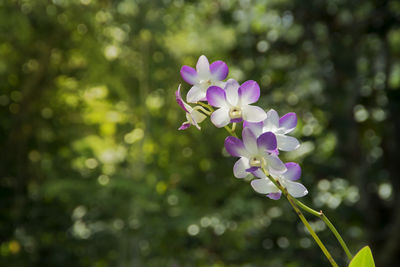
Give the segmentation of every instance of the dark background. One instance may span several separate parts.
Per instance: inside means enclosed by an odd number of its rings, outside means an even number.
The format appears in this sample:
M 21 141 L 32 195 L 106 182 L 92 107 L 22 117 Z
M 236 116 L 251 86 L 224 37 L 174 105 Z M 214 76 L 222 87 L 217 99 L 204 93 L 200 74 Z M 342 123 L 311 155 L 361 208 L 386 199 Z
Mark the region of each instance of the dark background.
M 179 70 L 182 64 L 193 65 L 202 53 L 212 61 L 224 60 L 230 68 L 230 77 L 242 82 L 251 79 L 259 81 L 262 96 L 258 104 L 266 109 L 274 108 L 282 115 L 290 111 L 298 113 L 299 123 L 294 135 L 301 140 L 302 146 L 295 152 L 283 153 L 283 160 L 299 162 L 303 169 L 302 181 L 311 192 L 302 201 L 318 209 L 323 209 L 347 242 L 354 253 L 368 243 L 371 247 L 378 266 L 398 266 L 400 249 L 399 135 L 400 129 L 400 1 L 352 1 L 256 0 L 192 1 L 30 0 L 4 0 L 0 5 L 0 266 L 328 266 L 328 263 L 285 200 L 273 201 L 255 193 L 247 181 L 235 179 L 232 173 L 234 159 L 223 153 L 223 143 L 226 133 L 205 121 L 201 132 L 192 127 L 183 133 L 176 130 L 186 117 L 175 102 L 174 92 L 181 81 Z M 334 237 L 319 220 L 306 215 L 340 266 L 345 265 L 345 256 Z M 183 84 L 186 93 L 190 85 Z

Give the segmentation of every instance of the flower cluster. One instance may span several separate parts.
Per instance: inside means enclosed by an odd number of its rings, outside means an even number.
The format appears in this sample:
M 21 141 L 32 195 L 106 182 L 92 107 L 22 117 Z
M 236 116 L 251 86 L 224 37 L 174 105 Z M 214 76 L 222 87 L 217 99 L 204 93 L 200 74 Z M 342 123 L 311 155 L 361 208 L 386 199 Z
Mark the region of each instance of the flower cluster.
M 251 185 L 256 192 L 267 195 L 270 199 L 279 199 L 282 192 L 266 175 L 270 175 L 278 183 L 287 190 L 289 194 L 296 198 L 304 196 L 308 193 L 307 189 L 301 184 L 295 181 L 301 177 L 301 168 L 297 163 L 291 162 L 284 164 L 279 157 L 279 151 L 292 151 L 298 148 L 300 144 L 296 138 L 286 135 L 294 130 L 297 124 L 297 117 L 295 113 L 288 113 L 281 117 L 272 109 L 266 112 L 261 108 L 252 104 L 257 102 L 260 96 L 260 87 L 256 81 L 250 80 L 240 84 L 235 79 L 229 79 L 225 82 L 229 72 L 227 64 L 222 61 L 216 61 L 210 64 L 207 58 L 203 55 L 197 60 L 196 69 L 188 66 L 183 66 L 180 72 L 183 80 L 192 85 L 186 96 L 186 102 L 181 98 L 180 85 L 176 93 L 176 101 L 186 113 L 187 121 L 180 126 L 179 130 L 184 130 L 193 125 L 200 130 L 199 124 L 209 115 L 212 123 L 218 128 L 225 127 L 232 135 L 237 123 L 243 122 L 242 139 L 229 135 L 225 140 L 225 148 L 230 155 L 239 158 L 234 165 L 233 169 L 234 177 L 243 178 L 250 174 L 258 178 L 251 181 Z M 188 103 L 197 104 L 193 108 Z M 232 123 L 232 129 L 226 126 Z

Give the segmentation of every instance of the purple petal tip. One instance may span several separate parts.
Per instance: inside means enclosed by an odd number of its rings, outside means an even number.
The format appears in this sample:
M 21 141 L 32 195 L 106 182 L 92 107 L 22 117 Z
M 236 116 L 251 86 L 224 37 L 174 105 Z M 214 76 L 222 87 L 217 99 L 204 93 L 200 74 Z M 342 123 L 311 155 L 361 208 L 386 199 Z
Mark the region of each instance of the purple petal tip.
M 284 174 L 285 178 L 293 181 L 300 179 L 301 175 L 301 168 L 299 164 L 293 162 L 289 162 L 285 164 L 287 170 Z
M 196 83 L 197 79 L 197 71 L 193 68 L 185 65 L 181 68 L 180 72 L 182 79 L 189 84 L 193 85 Z
M 257 138 L 257 145 L 262 148 L 269 152 L 272 152 L 276 150 L 277 148 L 277 140 L 275 134 L 271 132 L 267 132 L 262 134 Z
M 187 122 L 188 123 L 184 123 L 177 129 L 180 130 L 185 130 L 190 127 L 191 124 Z
M 226 63 L 222 61 L 214 61 L 210 66 L 210 70 L 211 74 L 215 77 L 215 79 L 220 81 L 226 79 L 227 75 L 228 75 L 229 71 L 228 67 Z
M 245 82 L 240 86 L 240 87 L 238 91 L 239 97 L 241 98 L 241 102 L 245 104 L 251 104 L 257 102 L 260 96 L 260 88 L 257 82 L 253 81 L 254 80 L 250 80 Z
M 180 84 L 176 92 L 175 93 L 176 98 L 176 102 L 180 105 L 183 110 L 188 113 L 188 111 L 184 105 L 184 103 L 180 94 L 180 89 L 181 87 Z
M 228 136 L 225 140 L 224 144 L 225 146 L 225 148 L 230 155 L 234 157 L 241 157 L 242 154 L 245 149 L 242 140 L 232 136 Z
M 267 198 L 268 197 L 271 199 L 275 200 L 279 200 L 281 196 L 281 192 L 277 192 L 279 193 L 271 193 L 267 194 Z
M 251 173 L 255 172 L 258 168 L 259 167 L 251 167 L 247 169 L 246 170 L 246 171 Z
M 297 125 L 297 117 L 296 113 L 292 112 L 286 114 L 279 119 L 279 127 L 285 129 L 286 131 L 290 131 L 294 129 Z

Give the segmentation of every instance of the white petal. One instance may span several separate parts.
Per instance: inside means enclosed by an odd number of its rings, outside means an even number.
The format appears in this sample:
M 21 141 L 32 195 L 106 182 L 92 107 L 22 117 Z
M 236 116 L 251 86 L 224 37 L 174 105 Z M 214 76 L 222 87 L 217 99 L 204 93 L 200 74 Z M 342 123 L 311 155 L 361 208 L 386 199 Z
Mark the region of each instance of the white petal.
M 276 134 L 277 141 L 278 145 L 278 149 L 284 151 L 292 151 L 296 149 L 300 146 L 299 141 L 295 138 L 291 136 L 288 136 L 280 134 Z
M 277 112 L 273 109 L 272 109 L 267 112 L 267 118 L 264 122 L 263 132 L 269 131 L 276 132 L 276 131 L 279 127 L 279 116 Z
M 300 179 L 301 175 L 301 168 L 299 164 L 293 162 L 289 162 L 285 164 L 287 170 L 286 172 L 282 174 L 282 177 L 287 180 L 294 181 Z
M 207 58 L 203 55 L 199 57 L 199 58 L 196 65 L 196 68 L 198 75 L 199 80 L 209 80 L 212 78 L 211 73 L 209 67 L 209 62 Z
M 274 155 L 266 155 L 267 166 L 270 172 L 272 173 L 276 172 L 277 173 L 282 173 L 286 171 L 287 169 L 283 162 L 280 160 L 278 156 Z
M 261 178 L 267 178 L 267 177 L 261 169 L 262 168 L 259 168 L 255 171 L 251 173 L 256 177 Z
M 244 178 L 250 173 L 245 170 L 249 168 L 250 168 L 249 161 L 247 158 L 243 158 L 243 157 L 236 161 L 236 162 L 233 169 L 234 175 L 237 178 Z
M 196 110 L 194 110 L 190 113 L 194 121 L 198 122 L 196 123 L 201 123 L 207 116 L 204 114 Z
M 262 130 L 263 124 L 262 122 L 254 123 L 249 122 L 245 121 L 244 120 L 243 127 L 245 127 L 250 128 L 257 138 L 259 136 L 263 133 Z
M 241 107 L 243 120 L 250 122 L 259 122 L 265 120 L 267 116 L 266 112 L 261 108 L 257 106 L 246 105 Z
M 286 134 L 294 130 L 297 124 L 297 117 L 296 113 L 292 112 L 290 112 L 286 114 L 279 119 L 279 126 L 282 132 Z
M 245 146 L 250 155 L 257 155 L 258 153 L 257 139 L 253 132 L 252 132 L 250 128 L 244 128 L 242 131 L 242 139 Z
M 254 190 L 258 193 L 263 194 L 276 193 L 281 191 L 267 178 L 265 179 L 255 179 L 251 181 L 251 185 Z
M 238 96 L 239 83 L 235 80 L 233 79 L 229 79 L 226 83 L 225 88 L 226 94 L 226 98 L 229 103 L 233 106 L 237 106 L 239 97 Z
M 285 184 L 287 189 L 289 193 L 290 194 L 294 197 L 297 198 L 302 197 L 308 194 L 308 190 L 305 187 L 305 186 L 300 183 L 287 180 L 286 179 Z
M 217 86 L 221 88 L 225 88 L 226 84 L 226 82 L 221 81 L 218 81 L 214 82 L 211 84 Z
M 196 120 L 193 118 L 192 114 L 193 110 L 191 113 L 186 113 L 186 117 L 188 121 L 191 125 L 193 125 L 200 130 L 201 130 L 201 128 Z
M 185 102 L 183 100 L 182 102 L 183 104 L 186 109 L 189 113 L 193 111 L 193 108 Z
M 256 82 L 252 80 L 248 80 L 241 85 L 238 91 L 239 91 L 239 95 L 240 101 L 243 105 L 252 104 L 258 101 L 258 100 L 260 96 L 260 88 L 257 82 Z
M 224 107 L 223 107 L 214 111 L 211 115 L 211 120 L 214 125 L 219 128 L 226 126 L 230 121 L 229 113 L 229 109 Z
M 222 107 L 228 107 L 226 100 L 226 92 L 221 88 L 216 86 L 212 86 L 208 88 L 206 95 L 207 100 L 209 105 L 219 108 Z
M 186 98 L 187 98 L 187 102 L 191 103 L 195 103 L 199 101 L 202 101 L 206 96 L 206 92 L 202 90 L 201 89 L 201 88 L 195 85 L 196 86 L 192 86 L 192 87 L 189 91 Z

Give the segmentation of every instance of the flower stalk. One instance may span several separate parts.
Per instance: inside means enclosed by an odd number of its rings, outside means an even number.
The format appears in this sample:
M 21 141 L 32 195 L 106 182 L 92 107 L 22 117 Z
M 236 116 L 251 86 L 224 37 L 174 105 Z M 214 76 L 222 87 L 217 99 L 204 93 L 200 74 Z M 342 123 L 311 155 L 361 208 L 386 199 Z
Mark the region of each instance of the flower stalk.
M 228 133 L 232 136 L 237 137 L 236 132 L 235 134 L 234 129 L 229 128 L 228 126 L 224 126 L 224 127 Z
M 296 199 L 294 199 L 295 203 L 302 209 L 307 212 L 322 219 L 331 231 L 335 236 L 345 252 L 350 262 L 352 260 L 353 256 L 348 248 L 348 247 L 343 239 L 339 233 L 331 222 L 325 215 L 322 211 L 323 210 L 319 211 L 319 212 L 309 207 L 300 201 Z
M 300 210 L 295 201 L 295 200 L 279 182 L 270 176 L 269 176 L 267 171 L 263 168 L 264 173 L 275 185 L 277 187 L 281 190 L 286 197 L 298 216 L 303 223 L 306 227 L 315 241 L 318 245 L 332 266 L 337 267 L 338 267 L 337 263 L 335 261 L 320 239 L 306 219 L 303 214 Z

